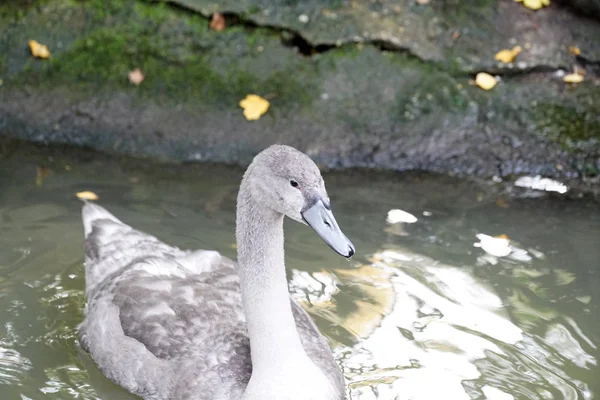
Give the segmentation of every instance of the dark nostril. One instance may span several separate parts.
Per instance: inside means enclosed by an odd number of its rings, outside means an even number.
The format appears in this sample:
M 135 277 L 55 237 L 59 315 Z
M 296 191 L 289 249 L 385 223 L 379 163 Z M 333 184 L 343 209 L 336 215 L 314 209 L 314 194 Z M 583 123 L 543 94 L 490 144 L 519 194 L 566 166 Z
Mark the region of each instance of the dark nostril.
M 352 257 L 355 253 L 355 251 L 350 245 L 349 248 L 349 253 L 348 257 Z
M 326 220 L 323 220 L 324 224 L 328 227 L 331 228 L 331 227 L 330 223 Z

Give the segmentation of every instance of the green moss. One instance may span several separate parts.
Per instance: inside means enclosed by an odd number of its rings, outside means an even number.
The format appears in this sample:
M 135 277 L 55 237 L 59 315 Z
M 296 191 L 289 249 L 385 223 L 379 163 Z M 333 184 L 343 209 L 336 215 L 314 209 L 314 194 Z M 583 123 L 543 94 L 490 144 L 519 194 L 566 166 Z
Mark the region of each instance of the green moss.
M 108 2 L 106 7 L 99 6 L 106 3 L 97 0 L 89 0 L 78 4 L 84 6 L 96 27 L 89 33 L 77 39 L 64 51 L 46 62 L 26 66 L 15 78 L 16 82 L 41 87 L 45 85 L 70 87 L 79 92 L 116 89 L 128 91 L 142 99 L 185 101 L 210 108 L 236 105 L 248 92 L 271 96 L 274 102 L 302 104 L 311 101 L 310 90 L 311 85 L 300 81 L 303 67 L 292 61 L 260 69 L 248 67 L 259 57 L 269 57 L 256 51 L 257 44 L 278 42 L 273 34 L 262 29 L 246 31 L 241 27 L 234 27 L 224 32 L 218 33 L 208 29 L 208 21 L 201 16 L 161 4 Z M 128 82 L 128 72 L 139 67 L 145 75 L 144 81 L 138 88 Z M 293 51 L 284 49 L 283 57 L 297 57 Z M 309 78 L 310 70 L 303 75 Z M 257 63 L 262 67 L 268 63 Z M 246 44 L 240 51 L 240 44 Z
M 578 110 L 577 108 L 564 105 L 548 104 L 541 103 L 531 109 L 531 116 L 537 127 L 538 131 L 549 139 L 560 144 L 565 148 L 569 150 L 577 148 L 580 143 L 592 140 L 596 140 L 600 141 L 600 121 L 598 114 L 589 110 L 585 111 Z
M 28 10 L 33 7 L 37 7 L 49 2 L 51 0 L 10 0 L 12 1 L 0 2 L 0 19 L 14 20 L 17 21 L 23 18 L 23 17 Z

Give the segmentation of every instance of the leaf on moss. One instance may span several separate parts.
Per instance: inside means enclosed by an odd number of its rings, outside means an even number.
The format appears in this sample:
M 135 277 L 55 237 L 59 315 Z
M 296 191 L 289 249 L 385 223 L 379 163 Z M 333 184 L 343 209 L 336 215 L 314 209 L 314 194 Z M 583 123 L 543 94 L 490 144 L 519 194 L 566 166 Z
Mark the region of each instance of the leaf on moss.
M 578 47 L 574 46 L 569 46 L 569 50 L 573 55 L 578 56 L 581 54 L 581 50 Z
M 483 72 L 479 72 L 476 76 L 475 82 L 477 86 L 485 90 L 490 90 L 494 87 L 496 86 L 497 82 L 495 78 L 491 75 L 487 73 Z
M 212 30 L 219 32 L 225 29 L 225 20 L 222 14 L 218 13 L 214 13 L 211 18 L 210 25 L 209 25 Z
M 145 77 L 144 76 L 142 72 L 139 68 L 137 68 L 129 72 L 128 76 L 130 83 L 135 84 L 133 85 L 139 86 L 143 81 Z
M 266 113 L 270 105 L 268 101 L 261 97 L 253 94 L 248 94 L 245 99 L 241 100 L 239 104 L 242 109 L 243 107 L 243 114 L 247 120 L 257 120 L 265 113 Z
M 516 46 L 512 48 L 514 49 L 504 49 L 500 51 L 495 55 L 495 59 L 503 63 L 511 63 L 520 52 L 521 52 L 522 48 L 520 46 Z
M 577 71 L 576 72 L 566 75 L 562 78 L 565 83 L 574 83 L 572 84 L 580 83 L 584 81 L 584 75 L 583 75 Z
M 89 191 L 84 191 L 76 193 L 77 198 L 81 199 L 82 200 L 88 200 L 93 201 L 98 200 L 98 196 L 93 192 Z
M 50 58 L 50 53 L 47 46 L 40 43 L 35 40 L 29 40 L 28 44 L 32 55 L 37 58 L 46 59 Z

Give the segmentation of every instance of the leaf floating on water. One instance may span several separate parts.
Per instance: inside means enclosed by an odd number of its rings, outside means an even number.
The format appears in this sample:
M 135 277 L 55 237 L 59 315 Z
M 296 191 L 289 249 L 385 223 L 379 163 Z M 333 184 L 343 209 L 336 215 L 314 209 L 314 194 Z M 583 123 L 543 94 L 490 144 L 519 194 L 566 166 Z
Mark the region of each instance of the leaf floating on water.
M 47 46 L 40 43 L 34 40 L 29 40 L 29 47 L 32 55 L 35 57 L 43 59 L 47 59 L 50 57 L 50 53 Z
M 247 120 L 258 120 L 262 115 L 266 113 L 270 105 L 268 101 L 261 97 L 253 94 L 248 94 L 245 99 L 241 100 L 239 104 L 242 109 L 243 107 L 243 114 Z
M 517 179 L 514 184 L 515 186 L 529 188 L 537 190 L 559 192 L 557 193 L 563 194 L 568 191 L 568 187 L 564 184 L 560 182 L 547 178 L 543 178 L 539 175 L 534 177 L 528 176 L 524 176 Z
M 566 75 L 562 78 L 565 83 L 571 83 L 575 84 L 580 83 L 584 81 L 584 76 L 578 72 L 574 72 L 574 73 Z
M 481 72 L 476 75 L 476 77 L 475 81 L 476 85 L 485 90 L 490 90 L 494 87 L 496 86 L 497 82 L 495 78 L 491 75 L 487 73 L 483 72 Z
M 516 46 L 512 48 L 514 49 L 504 49 L 500 51 L 495 55 L 495 59 L 503 63 L 511 63 L 520 52 L 521 52 L 522 48 L 520 46 Z
M 82 200 L 88 200 L 93 201 L 98 200 L 98 197 L 94 192 L 88 191 L 77 192 L 76 195 L 77 197 Z
M 221 32 L 225 27 L 225 20 L 222 14 L 218 13 L 214 13 L 211 18 L 210 25 L 209 24 L 210 29 L 215 30 L 213 31 Z
M 578 56 L 581 54 L 581 49 L 575 46 L 569 46 L 569 50 L 573 55 Z
M 142 72 L 139 68 L 137 68 L 129 72 L 128 76 L 130 83 L 135 84 L 133 85 L 139 86 L 143 81 L 145 77 L 144 76 Z
M 402 223 L 414 223 L 419 220 L 413 215 L 405 211 L 398 209 L 393 209 L 388 212 L 386 219 L 387 223 L 391 224 Z
M 37 187 L 41 187 L 43 183 L 44 178 L 49 175 L 49 169 L 47 168 L 37 166 L 35 183 Z

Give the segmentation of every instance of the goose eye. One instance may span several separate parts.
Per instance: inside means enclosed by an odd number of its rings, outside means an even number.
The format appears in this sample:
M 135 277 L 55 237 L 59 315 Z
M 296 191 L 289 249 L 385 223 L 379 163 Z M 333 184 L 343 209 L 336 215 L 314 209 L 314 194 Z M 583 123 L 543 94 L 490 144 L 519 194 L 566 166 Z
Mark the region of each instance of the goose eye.
M 291 186 L 297 188 L 299 186 L 298 182 L 297 182 L 294 180 L 290 180 L 290 182 Z

